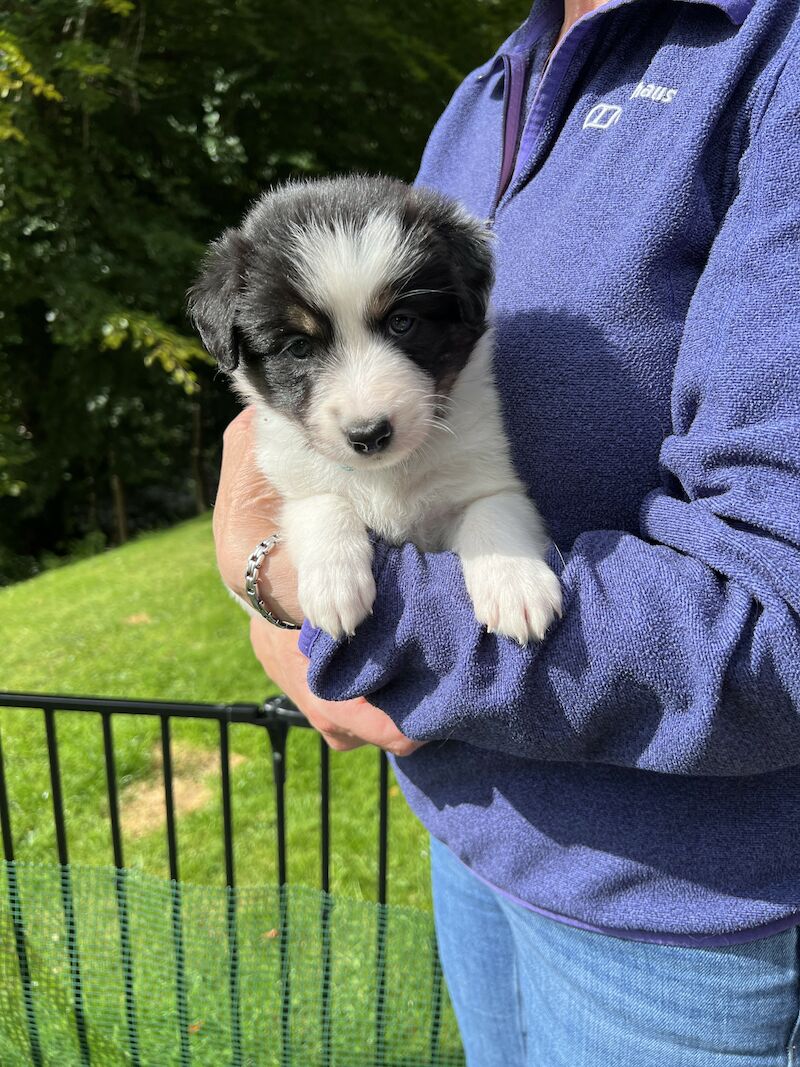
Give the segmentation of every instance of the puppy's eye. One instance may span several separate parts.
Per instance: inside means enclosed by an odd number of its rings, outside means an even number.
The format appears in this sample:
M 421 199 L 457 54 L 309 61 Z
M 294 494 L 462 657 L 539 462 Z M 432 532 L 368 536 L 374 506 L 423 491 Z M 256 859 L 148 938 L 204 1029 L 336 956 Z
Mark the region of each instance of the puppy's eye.
M 283 354 L 289 355 L 294 358 L 301 359 L 307 358 L 311 353 L 312 349 L 312 342 L 307 337 L 296 337 L 287 344 L 282 350 Z
M 407 313 L 400 312 L 392 315 L 387 319 L 387 328 L 390 335 L 397 337 L 408 335 L 414 327 L 417 321 L 415 317 Z

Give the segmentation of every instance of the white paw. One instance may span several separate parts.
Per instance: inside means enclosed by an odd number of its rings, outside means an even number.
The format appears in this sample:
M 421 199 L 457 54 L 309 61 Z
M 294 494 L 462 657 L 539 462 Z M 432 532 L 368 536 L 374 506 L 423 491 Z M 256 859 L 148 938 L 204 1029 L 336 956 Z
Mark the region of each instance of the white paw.
M 497 554 L 488 554 L 463 563 L 466 585 L 478 619 L 488 630 L 512 638 L 523 646 L 531 640 L 541 640 L 552 623 L 562 613 L 562 594 L 559 579 L 541 559 L 525 557 L 510 557 Z
M 352 558 L 339 563 L 331 562 L 298 568 L 298 587 L 299 601 L 305 617 L 314 626 L 322 629 L 336 639 L 353 635 L 357 627 L 371 612 L 376 593 L 371 564 L 354 564 Z

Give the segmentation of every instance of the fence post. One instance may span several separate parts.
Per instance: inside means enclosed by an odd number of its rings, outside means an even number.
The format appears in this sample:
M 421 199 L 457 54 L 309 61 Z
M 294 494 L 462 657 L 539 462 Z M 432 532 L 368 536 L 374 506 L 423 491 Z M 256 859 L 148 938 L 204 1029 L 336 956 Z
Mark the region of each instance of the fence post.
M 62 905 L 64 913 L 70 974 L 73 997 L 73 1007 L 82 1065 L 89 1067 L 90 1059 L 86 1016 L 84 1008 L 81 972 L 69 863 L 57 737 L 54 708 L 46 706 L 44 713 L 58 856 Z
M 279 883 L 279 918 L 281 981 L 281 1067 L 288 1067 L 291 1063 L 291 998 L 289 956 L 289 920 L 287 886 L 285 803 L 286 761 L 286 746 L 289 726 L 286 722 L 275 719 L 266 724 L 270 744 L 276 803 L 278 873 Z
M 15 946 L 23 991 L 23 1000 L 31 1055 L 35 1067 L 41 1067 L 43 1062 L 33 997 L 33 992 L 26 946 L 25 930 L 18 888 L 9 805 L 3 758 L 2 741 L 0 737 L 0 824 L 7 878 L 9 903 L 14 933 Z
M 124 863 L 119 810 L 119 803 L 111 717 L 111 712 L 102 714 L 103 741 L 113 854 L 115 869 L 115 881 L 120 933 L 120 944 L 124 989 L 126 1022 L 131 1059 L 134 1067 L 141 1067 L 136 1016 L 135 995 L 127 899 L 126 873 Z
M 173 941 L 176 966 L 176 1003 L 179 1033 L 181 1067 L 188 1067 L 191 1061 L 189 1042 L 189 1026 L 185 971 L 185 957 L 183 939 L 181 901 L 175 817 L 169 716 L 164 716 L 161 721 L 162 761 L 166 811 L 167 844 L 172 896 L 172 923 Z

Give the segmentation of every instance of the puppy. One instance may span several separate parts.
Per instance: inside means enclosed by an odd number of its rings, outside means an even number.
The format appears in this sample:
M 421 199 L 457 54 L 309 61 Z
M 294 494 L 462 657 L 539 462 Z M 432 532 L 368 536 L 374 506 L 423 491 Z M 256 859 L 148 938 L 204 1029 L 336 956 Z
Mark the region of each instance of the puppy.
M 206 347 L 229 377 L 236 392 L 260 412 L 256 453 L 266 476 L 284 497 L 279 529 L 298 575 L 300 604 L 307 619 L 336 638 L 351 634 L 370 612 L 375 598 L 370 530 L 395 546 L 409 540 L 423 550 L 457 552 L 477 619 L 490 630 L 524 643 L 542 637 L 561 608 L 561 588 L 543 557 L 548 540 L 539 515 L 512 468 L 492 372 L 492 341 L 487 316 L 493 269 L 489 232 L 454 202 L 434 192 L 384 178 L 346 177 L 290 184 L 262 196 L 240 224 L 211 245 L 200 278 L 190 292 L 190 314 Z

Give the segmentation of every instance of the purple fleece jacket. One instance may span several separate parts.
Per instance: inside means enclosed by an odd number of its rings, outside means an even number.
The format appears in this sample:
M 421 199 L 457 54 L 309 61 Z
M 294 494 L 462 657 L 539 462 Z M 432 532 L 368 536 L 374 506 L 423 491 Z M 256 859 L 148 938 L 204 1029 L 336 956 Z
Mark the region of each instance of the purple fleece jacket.
M 799 0 L 613 0 L 578 22 L 546 64 L 559 24 L 560 3 L 537 0 L 530 17 L 491 60 L 464 81 L 431 136 L 418 181 L 457 196 L 473 213 L 492 218 L 496 234 L 496 374 L 516 466 L 550 526 L 566 598 L 565 616 L 542 643 L 522 648 L 477 626 L 456 556 L 378 545 L 376 611 L 350 641 L 338 643 L 306 626 L 301 636 L 313 691 L 332 700 L 366 693 L 409 736 L 430 743 L 395 765 L 398 779 L 418 818 L 482 878 L 530 906 L 578 924 L 666 942 L 739 941 L 800 922 L 800 96 Z

